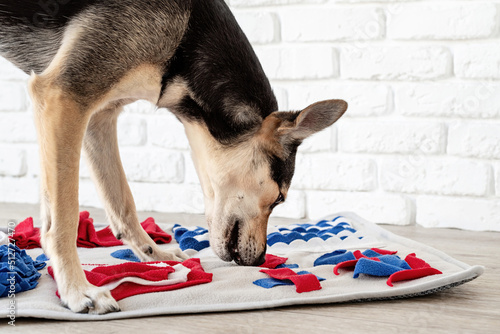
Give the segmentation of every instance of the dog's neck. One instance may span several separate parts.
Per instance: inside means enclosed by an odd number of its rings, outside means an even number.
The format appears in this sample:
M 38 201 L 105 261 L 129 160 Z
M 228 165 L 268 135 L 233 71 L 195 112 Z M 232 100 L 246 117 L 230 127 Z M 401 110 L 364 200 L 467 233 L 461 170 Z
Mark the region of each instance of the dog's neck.
M 168 107 L 181 119 L 204 123 L 214 138 L 223 144 L 232 144 L 242 140 L 247 135 L 256 131 L 260 126 L 263 119 L 278 108 L 275 97 L 258 59 L 246 37 L 239 27 L 233 15 L 223 0 L 205 1 L 194 0 L 190 20 L 197 24 L 190 24 L 174 57 L 166 66 L 166 72 L 163 79 L 163 89 L 158 105 L 162 107 Z

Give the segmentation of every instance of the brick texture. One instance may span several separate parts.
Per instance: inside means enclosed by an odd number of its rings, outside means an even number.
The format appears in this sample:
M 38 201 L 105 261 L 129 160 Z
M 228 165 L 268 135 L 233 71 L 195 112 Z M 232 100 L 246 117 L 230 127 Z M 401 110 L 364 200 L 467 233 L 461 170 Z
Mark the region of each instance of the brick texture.
M 448 154 L 453 155 L 491 159 L 500 159 L 500 122 L 464 122 L 462 121 L 451 125 L 449 129 L 448 144 Z
M 0 146 L 0 176 L 14 177 L 18 177 L 26 175 L 26 152 L 22 149 L 3 147 Z
M 0 83 L 0 101 L 3 101 L 0 105 L 0 112 L 5 111 L 22 111 L 26 109 L 27 99 L 25 86 L 23 83 L 19 83 L 13 82 L 5 81 Z
M 397 5 L 397 7 L 388 7 L 388 38 L 408 40 L 422 39 L 426 40 L 441 39 L 475 39 L 492 37 L 496 34 L 498 26 L 498 7 L 493 3 L 465 1 L 461 3 L 446 3 L 442 4 L 430 1 L 420 3 Z
M 495 166 L 495 181 L 496 179 L 495 188 L 495 193 L 497 197 L 500 197 L 500 163 L 496 163 Z
M 465 82 L 453 83 L 406 83 L 394 86 L 395 92 L 395 108 L 397 113 L 407 116 L 426 117 L 441 117 L 450 118 L 454 117 L 465 118 L 500 118 L 500 82 L 485 81 L 476 83 Z
M 375 40 L 383 38 L 385 34 L 385 21 L 384 12 L 380 9 L 375 7 L 361 8 L 334 8 L 336 7 L 324 8 L 316 5 L 315 7 L 302 10 L 290 9 L 281 11 L 280 16 L 282 24 L 282 32 L 283 40 L 288 42 L 335 41 L 370 40 Z
M 406 225 L 410 223 L 411 206 L 408 199 L 403 196 L 397 195 L 379 194 L 375 195 L 371 194 L 359 193 L 320 191 L 306 191 L 307 199 L 307 210 L 311 217 L 316 218 L 320 218 L 333 212 L 346 211 L 352 211 L 377 223 Z
M 302 109 L 308 105 L 321 100 L 341 98 L 349 102 L 349 107 L 344 117 L 366 117 L 387 115 L 392 112 L 392 91 L 388 85 L 373 83 L 366 84 L 360 83 L 340 83 L 337 81 L 329 81 L 325 83 L 316 83 L 291 85 L 287 87 L 289 94 L 289 108 L 298 110 Z
M 500 79 L 500 46 L 498 43 L 484 42 L 478 42 L 476 43 L 469 43 L 466 45 L 457 45 L 454 50 L 455 54 L 454 70 L 457 77 L 468 79 Z
M 394 192 L 415 193 L 468 196 L 488 196 L 491 183 L 490 167 L 487 163 L 448 158 L 425 158 L 422 156 L 399 156 L 401 157 L 384 159 L 381 165 L 381 185 L 384 190 Z
M 353 191 L 369 191 L 375 189 L 377 182 L 376 164 L 371 160 L 365 158 L 338 156 L 326 153 L 318 154 L 305 154 L 297 156 L 296 165 L 296 173 L 294 179 L 294 187 L 302 189 L 342 190 Z
M 280 79 L 284 80 L 289 79 L 320 79 L 338 77 L 338 53 L 334 47 L 320 45 L 322 46 L 275 46 L 257 47 L 255 51 L 261 60 L 264 70 L 270 79 Z
M 421 152 L 425 154 L 430 154 L 441 153 L 443 150 L 445 134 L 444 128 L 440 123 L 409 120 L 401 121 L 358 121 L 344 120 L 339 123 L 339 150 L 344 152 L 357 153 L 365 152 L 372 153 L 414 153 Z
M 341 47 L 340 68 L 342 78 L 349 79 L 382 80 L 434 80 L 446 78 L 450 76 L 452 71 L 452 59 L 451 54 L 448 48 L 439 46 L 402 46 L 389 44 L 381 46 L 360 47 L 349 45 Z

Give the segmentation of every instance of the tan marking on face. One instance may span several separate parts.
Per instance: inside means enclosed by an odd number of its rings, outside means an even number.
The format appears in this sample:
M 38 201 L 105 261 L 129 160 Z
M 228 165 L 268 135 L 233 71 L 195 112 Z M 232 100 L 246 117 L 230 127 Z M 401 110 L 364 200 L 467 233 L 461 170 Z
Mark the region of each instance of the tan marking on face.
M 269 186 L 265 188 L 267 189 L 263 189 L 263 194 L 260 199 L 259 204 L 260 207 L 262 212 L 267 212 L 271 213 L 270 206 L 275 202 L 278 197 L 280 193 L 280 190 L 277 184 L 273 182 L 274 183 Z
M 268 219 L 271 212 L 270 207 L 279 195 L 280 191 L 279 187 L 271 178 L 271 173 L 266 151 L 262 149 L 260 142 L 255 136 L 244 142 L 235 146 L 225 146 L 216 141 L 211 135 L 205 125 L 181 119 L 185 127 L 187 135 L 191 145 L 194 164 L 198 173 L 205 197 L 205 211 L 209 227 L 211 245 L 216 254 L 224 260 L 231 260 L 227 248 L 231 232 L 236 220 L 240 223 L 240 229 L 239 248 L 240 254 L 246 263 L 251 263 L 264 251 L 266 244 Z
M 259 145 L 270 153 L 282 159 L 289 153 L 284 150 L 286 146 L 283 140 L 287 138 L 286 134 L 294 128 L 294 122 L 288 121 L 275 116 L 276 113 L 272 113 L 272 114 L 265 118 L 260 128 L 255 137 L 255 138 L 259 143 Z
M 271 115 L 266 117 L 262 123 L 261 127 L 257 133 L 256 138 L 264 148 L 273 153 L 279 155 L 279 153 L 282 149 L 281 145 L 279 145 L 277 134 L 277 129 L 281 126 L 282 121 L 278 118 Z

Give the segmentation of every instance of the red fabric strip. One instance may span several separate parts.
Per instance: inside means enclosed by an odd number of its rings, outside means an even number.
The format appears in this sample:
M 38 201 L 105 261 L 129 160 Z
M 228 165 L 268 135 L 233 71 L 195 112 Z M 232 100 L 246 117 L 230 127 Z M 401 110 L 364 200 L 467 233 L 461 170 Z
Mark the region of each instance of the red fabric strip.
M 289 259 L 287 258 L 281 257 L 270 254 L 266 254 L 265 259 L 265 263 L 260 266 L 261 267 L 272 269 L 273 269 L 282 264 L 287 263 L 285 262 Z
M 315 275 L 311 274 L 299 275 L 295 272 L 289 268 L 281 268 L 277 269 L 263 269 L 259 271 L 265 273 L 273 278 L 281 280 L 289 280 L 293 282 L 296 287 L 296 292 L 300 293 L 313 291 L 321 289 L 321 285 L 318 279 Z
M 353 270 L 360 258 L 364 258 L 379 262 L 381 261 L 377 258 L 370 258 L 363 255 L 360 251 L 357 251 L 353 253 L 357 259 L 353 260 L 345 261 L 338 264 L 334 267 L 333 271 L 335 275 L 339 275 L 338 269 L 343 268 L 348 268 Z M 354 253 L 359 253 L 357 254 Z M 359 257 L 356 256 L 358 255 Z
M 79 220 L 77 240 L 77 247 L 90 248 L 119 246 L 124 244 L 121 241 L 115 238 L 109 226 L 96 232 L 92 219 L 87 211 L 82 211 L 79 216 Z M 16 226 L 13 238 L 19 248 L 24 249 L 40 248 L 40 229 L 33 226 L 33 219 L 30 217 Z M 155 222 L 153 218 L 149 218 L 140 224 L 143 228 L 157 244 L 162 244 L 169 243 L 172 238 L 169 234 L 163 231 Z
M 171 266 L 181 263 L 176 261 L 158 261 L 160 262 L 129 263 L 107 266 L 100 266 L 89 271 L 83 270 L 90 284 L 101 286 L 120 279 L 124 277 L 138 277 L 152 281 L 158 281 L 168 279 L 168 274 L 176 271 L 171 267 L 158 267 L 146 265 L 149 263 L 165 263 Z M 185 261 L 181 264 L 191 270 L 187 276 L 187 281 L 173 285 L 157 286 L 142 285 L 129 282 L 123 283 L 111 291 L 111 295 L 118 301 L 125 298 L 135 295 L 154 292 L 168 291 L 211 282 L 213 274 L 205 272 L 198 258 L 192 258 Z M 53 267 L 48 267 L 49 274 L 54 278 Z M 55 295 L 59 296 L 58 291 Z
M 393 287 L 393 282 L 397 282 L 405 280 L 410 280 L 438 274 L 442 274 L 442 272 L 434 268 L 425 268 L 406 270 L 400 271 L 393 274 L 389 277 L 386 283 L 390 286 Z
M 397 251 L 393 251 L 387 250 L 376 248 L 372 248 L 370 249 L 382 255 L 393 255 L 397 253 Z
M 405 260 L 412 269 L 429 268 L 431 268 L 431 266 L 423 260 L 419 258 L 417 258 L 415 253 L 413 253 L 406 256 Z

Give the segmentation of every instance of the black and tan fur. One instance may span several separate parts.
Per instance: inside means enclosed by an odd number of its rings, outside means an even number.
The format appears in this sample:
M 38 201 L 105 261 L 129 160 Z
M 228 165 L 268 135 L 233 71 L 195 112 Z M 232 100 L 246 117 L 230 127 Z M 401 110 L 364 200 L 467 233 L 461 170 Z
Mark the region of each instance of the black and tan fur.
M 79 262 L 75 243 L 78 218 L 78 202 L 79 160 L 82 147 L 105 206 L 114 234 L 128 243 L 142 260 L 179 260 L 185 257 L 180 251 L 168 253 L 160 249 L 139 226 L 134 202 L 120 160 L 116 135 L 117 118 L 123 106 L 139 99 L 147 100 L 159 107 L 168 107 L 184 124 L 203 191 L 212 248 L 221 259 L 244 265 L 262 264 L 265 255 L 267 220 L 274 206 L 284 201 L 293 175 L 296 150 L 304 138 L 334 123 L 346 111 L 347 105 L 342 99 L 319 102 L 299 112 L 277 112 L 277 102 L 262 68 L 249 43 L 223 0 L 47 0 L 0 0 L 0 54 L 30 75 L 29 89 L 34 103 L 34 115 L 40 144 L 43 231 L 42 243 L 52 262 L 62 302 L 75 312 L 103 313 L 120 310 L 109 292 L 91 285 L 86 281 Z

